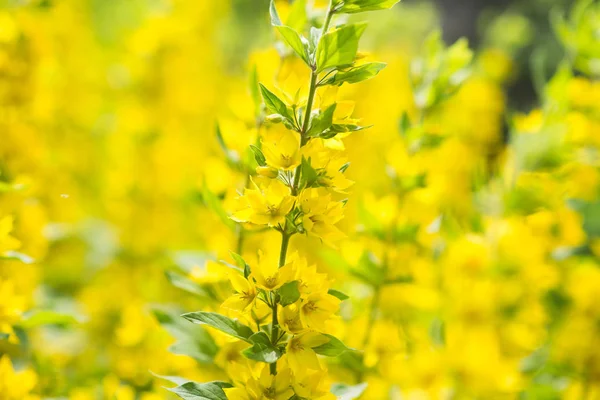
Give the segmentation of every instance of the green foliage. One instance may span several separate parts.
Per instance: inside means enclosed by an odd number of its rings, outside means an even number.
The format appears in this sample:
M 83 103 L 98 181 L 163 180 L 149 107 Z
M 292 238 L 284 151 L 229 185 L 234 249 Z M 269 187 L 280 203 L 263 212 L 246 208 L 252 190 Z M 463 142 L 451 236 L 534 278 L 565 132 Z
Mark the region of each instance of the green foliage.
M 249 338 L 253 345 L 242 352 L 243 355 L 251 360 L 268 363 L 275 363 L 282 355 L 282 350 L 272 344 L 270 339 L 265 332 L 257 332 Z
M 172 285 L 189 293 L 202 297 L 210 297 L 210 294 L 200 285 L 181 274 L 173 271 L 166 271 L 165 274 L 166 277 Z
M 386 63 L 376 62 L 371 62 L 355 67 L 350 68 L 346 70 L 341 70 L 336 73 L 322 82 L 323 85 L 333 85 L 340 86 L 345 83 L 352 84 L 364 81 L 373 78 L 382 70 L 386 67 Z
M 155 308 L 151 311 L 157 320 L 177 341 L 169 347 L 169 351 L 175 354 L 186 355 L 191 357 L 200 363 L 207 364 L 212 363 L 214 358 L 218 351 L 218 347 L 209 333 L 204 329 L 198 329 L 181 319 L 177 311 L 162 307 L 160 308 Z
M 325 34 L 321 38 L 318 45 L 316 56 L 317 72 L 321 72 L 329 68 L 352 64 L 355 60 L 360 38 L 366 28 L 366 24 L 361 23 L 357 24 L 344 25 Z
M 251 328 L 240 323 L 236 320 L 231 319 L 218 313 L 197 311 L 199 312 L 194 312 L 183 314 L 182 317 L 196 324 L 205 324 L 236 338 L 246 341 L 250 343 L 250 338 L 254 333 Z
M 327 293 L 337 298 L 342 301 L 349 299 L 349 296 L 342 292 L 334 289 L 329 289 Z
M 23 319 L 19 322 L 19 326 L 24 329 L 28 329 L 39 326 L 46 325 L 53 325 L 64 326 L 78 324 L 79 322 L 75 316 L 58 312 L 51 310 L 38 310 L 38 311 L 27 313 L 23 316 Z
M 356 385 L 349 385 L 337 383 L 332 385 L 331 389 L 331 393 L 335 395 L 338 400 L 353 400 L 359 398 L 363 394 L 367 387 L 367 383 L 364 383 Z
M 290 122 L 294 121 L 293 120 L 293 115 L 285 103 L 281 100 L 273 93 L 267 89 L 263 84 L 259 84 L 261 93 L 266 107 L 267 111 L 272 114 L 276 114 L 280 115 L 286 119 Z
M 256 163 L 260 166 L 267 166 L 266 158 L 260 148 L 254 145 L 250 145 L 250 147 L 255 157 Z
M 228 388 L 233 386 L 231 384 L 224 382 L 212 382 L 204 383 L 188 382 L 174 388 L 167 389 L 169 390 L 185 400 L 228 400 L 222 388 Z
M 380 10 L 389 9 L 396 4 L 400 2 L 400 0 L 336 0 L 333 4 L 341 4 L 341 7 L 338 8 L 336 7 L 337 12 L 351 14 L 369 11 L 373 11 Z
M 283 306 L 286 306 L 294 303 L 300 298 L 300 294 L 298 286 L 299 282 L 297 281 L 292 281 L 286 283 L 282 285 L 278 292 L 280 299 L 279 303 Z
M 337 104 L 334 103 L 318 114 L 313 117 L 311 121 L 310 127 L 306 135 L 310 137 L 311 136 L 318 136 L 328 129 L 332 126 L 333 118 Z
M 319 346 L 312 348 L 318 354 L 330 357 L 337 357 L 348 351 L 354 350 L 345 345 L 342 341 L 337 338 L 333 336 L 328 334 L 324 334 L 329 340 L 329 342 Z
M 273 0 L 271 0 L 270 9 L 271 23 L 280 34 L 284 40 L 294 51 L 307 65 L 309 64 L 308 51 L 308 41 L 304 38 L 293 28 L 282 23 L 278 14 Z M 303 2 L 297 2 L 294 9 L 292 13 L 292 20 L 295 25 L 301 25 L 299 24 L 302 20 L 300 9 L 302 11 L 302 3 L 306 4 Z M 304 14 L 304 19 L 306 18 Z

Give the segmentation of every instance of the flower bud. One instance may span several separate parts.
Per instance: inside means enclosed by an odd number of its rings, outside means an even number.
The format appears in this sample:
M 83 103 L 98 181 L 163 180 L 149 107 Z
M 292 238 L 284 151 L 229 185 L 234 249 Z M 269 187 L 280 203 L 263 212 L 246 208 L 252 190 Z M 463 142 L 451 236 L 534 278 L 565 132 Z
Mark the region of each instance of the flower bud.
M 273 179 L 278 177 L 279 171 L 275 168 L 267 166 L 259 166 L 255 169 L 258 175 Z
M 265 118 L 267 122 L 275 123 L 279 123 L 283 121 L 283 117 L 279 114 L 271 114 L 265 117 Z

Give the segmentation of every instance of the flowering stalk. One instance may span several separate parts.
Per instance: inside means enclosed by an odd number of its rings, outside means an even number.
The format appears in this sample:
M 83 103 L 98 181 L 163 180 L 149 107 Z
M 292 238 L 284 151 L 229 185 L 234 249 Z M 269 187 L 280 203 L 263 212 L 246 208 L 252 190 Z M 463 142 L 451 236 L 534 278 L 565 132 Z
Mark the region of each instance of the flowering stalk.
M 288 257 L 291 236 L 302 234 L 315 237 L 329 245 L 344 236 L 336 225 L 343 217 L 344 201 L 335 200 L 338 193 L 344 193 L 352 183 L 343 175 L 348 166 L 342 150 L 344 137 L 363 128 L 351 116 L 351 111 L 338 106 L 335 97 L 338 86 L 360 82 L 375 76 L 385 65 L 381 63 L 357 63 L 358 42 L 365 28 L 365 24 L 343 24 L 329 31 L 334 15 L 390 8 L 398 1 L 380 0 L 330 0 L 321 29 L 310 26 L 308 38 L 290 26 L 292 21 L 307 20 L 305 7 L 296 7 L 283 23 L 274 4 L 270 6 L 271 22 L 283 40 L 311 71 L 306 100 L 299 96 L 300 89 L 294 87 L 295 97 L 281 89 L 273 91 L 260 84 L 267 124 L 258 144 L 251 147 L 257 164 L 256 173 L 245 188 L 231 217 L 235 221 L 250 227 L 264 227 L 281 233 L 281 243 L 278 258 L 270 257 L 271 251 L 267 246 L 259 250 L 255 260 L 248 262 L 238 254 L 233 254 L 237 264 L 228 273 L 234 292 L 222 305 L 219 313 L 199 311 L 182 315 L 189 321 L 210 326 L 239 341 L 245 361 L 229 371 L 230 382 L 187 383 L 171 390 L 185 398 L 256 400 L 264 398 L 282 399 L 333 399 L 325 363 L 319 356 L 336 357 L 351 350 L 332 334 L 340 301 L 348 297 L 331 289 L 329 280 L 295 251 Z M 322 87 L 326 95 L 317 97 L 317 90 Z M 244 232 L 240 227 L 238 243 Z

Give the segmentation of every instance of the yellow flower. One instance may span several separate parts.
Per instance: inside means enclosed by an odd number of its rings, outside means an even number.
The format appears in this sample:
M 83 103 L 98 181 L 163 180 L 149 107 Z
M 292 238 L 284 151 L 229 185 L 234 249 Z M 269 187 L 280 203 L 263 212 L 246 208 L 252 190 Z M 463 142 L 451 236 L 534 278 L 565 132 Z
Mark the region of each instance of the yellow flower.
M 294 336 L 289 340 L 286 349 L 287 360 L 291 369 L 296 376 L 302 376 L 306 373 L 306 369 L 316 370 L 320 370 L 321 368 L 317 355 L 313 349 L 328 342 L 328 338 L 316 332 L 308 332 L 303 334 Z
M 303 325 L 300 316 L 300 310 L 297 304 L 293 304 L 283 307 L 279 307 L 278 312 L 278 320 L 281 327 L 285 332 L 292 334 L 298 334 L 302 332 L 306 329 Z
M 322 239 L 326 244 L 344 238 L 344 234 L 334 225 L 343 218 L 343 205 L 341 202 L 333 201 L 330 193 L 323 189 L 307 189 L 302 192 L 300 198 L 300 208 L 303 214 L 302 219 L 302 225 L 307 232 Z
M 280 268 L 278 267 L 277 263 L 272 261 L 270 258 L 264 257 L 259 250 L 259 261 L 252 269 L 252 275 L 256 281 L 257 286 L 266 290 L 275 290 L 279 288 L 284 284 L 292 280 L 295 272 L 293 263 L 289 263 Z
M 309 328 L 322 332 L 326 331 L 326 324 L 339 309 L 340 300 L 326 292 L 320 292 L 318 293 L 312 293 L 302 300 L 300 308 L 300 315 L 303 325 Z
M 238 211 L 233 213 L 231 218 L 235 221 L 240 222 L 248 222 L 259 225 L 276 226 L 283 223 L 286 216 L 292 208 L 294 203 L 294 197 L 291 196 L 290 189 L 278 180 L 268 180 L 264 188 L 259 187 L 253 180 L 252 184 L 254 189 L 247 188 L 240 200 L 242 204 L 242 208 Z
M 228 309 L 242 312 L 248 309 L 255 301 L 257 293 L 255 286 L 251 281 L 244 278 L 243 276 L 236 272 L 233 272 L 229 274 L 230 281 L 236 294 L 232 295 L 222 303 L 221 307 Z
M 305 159 L 310 159 L 310 164 L 319 174 L 317 182 L 320 186 L 329 187 L 338 192 L 343 193 L 355 183 L 348 179 L 342 171 L 347 161 L 340 151 L 328 149 L 325 145 L 325 141 L 321 139 L 315 138 L 308 142 L 308 144 L 302 148 L 302 154 Z
M 299 257 L 297 253 L 293 253 L 290 257 L 290 260 L 295 264 L 296 275 L 294 280 L 298 281 L 298 289 L 302 296 L 304 296 L 317 291 L 325 291 L 330 287 L 330 282 L 327 278 L 327 274 L 318 273 L 317 268 L 315 264 L 308 266 L 305 258 Z
M 227 388 L 223 390 L 229 400 L 263 400 L 267 399 L 274 400 L 288 400 L 294 393 L 291 387 L 291 374 L 289 369 L 283 369 L 278 371 L 277 375 L 270 375 L 269 366 L 265 365 L 262 370 L 261 374 L 258 378 L 250 377 L 243 387 Z
M 0 398 L 4 400 L 34 400 L 40 397 L 30 394 L 30 393 L 37 384 L 37 376 L 32 370 L 28 369 L 17 372 L 14 370 L 11 362 L 7 355 L 0 357 Z
M 336 396 L 330 393 L 330 384 L 326 378 L 327 376 L 321 370 L 301 377 L 296 377 L 296 378 L 293 384 L 293 388 L 296 395 L 303 399 L 312 400 L 335 400 Z
M 297 133 L 278 126 L 279 128 L 273 130 L 266 134 L 262 141 L 262 149 L 266 159 L 267 164 L 272 167 L 283 170 L 290 170 L 295 168 L 299 165 L 301 160 L 300 151 L 300 139 Z

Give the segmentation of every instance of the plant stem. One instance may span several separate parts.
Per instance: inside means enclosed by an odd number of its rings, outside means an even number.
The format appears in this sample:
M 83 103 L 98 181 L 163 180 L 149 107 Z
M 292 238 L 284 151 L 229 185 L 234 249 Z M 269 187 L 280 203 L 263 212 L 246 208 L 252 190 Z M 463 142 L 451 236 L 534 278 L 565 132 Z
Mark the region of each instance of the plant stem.
M 276 346 L 279 340 L 278 318 L 277 315 L 278 311 L 278 307 L 277 298 L 274 297 L 272 307 L 272 315 L 271 342 L 273 346 Z M 285 265 L 286 261 L 288 247 L 291 235 L 284 231 L 282 234 L 282 238 L 280 254 L 279 259 L 279 268 Z M 276 362 L 270 364 L 270 371 L 271 375 L 277 375 L 277 366 Z
M 301 138 L 300 147 L 303 147 L 308 141 L 306 134 L 309 128 L 310 118 L 316 93 L 318 76 L 316 64 L 311 67 L 311 73 L 308 98 L 306 106 L 305 113 L 300 134 Z M 278 304 L 277 299 L 274 299 L 272 309 L 271 343 L 276 347 L 279 337 L 278 320 L 277 316 L 278 308 Z M 282 234 L 282 238 L 279 262 L 279 269 L 285 265 L 289 241 L 292 235 L 287 232 L 287 227 L 288 223 L 287 219 Z M 298 195 L 298 189 L 301 172 L 301 166 L 298 166 L 295 172 L 293 184 L 291 189 L 294 196 Z M 332 20 L 333 12 L 332 2 L 330 2 L 326 17 L 322 30 L 322 34 L 326 33 Z M 277 363 L 270 363 L 270 371 L 271 375 L 277 375 Z
M 368 345 L 371 335 L 376 316 L 377 311 L 379 306 L 380 298 L 380 290 L 381 286 L 375 286 L 374 291 L 373 298 L 372 298 L 367 326 L 367 330 L 363 339 L 362 348 L 364 349 Z
M 271 338 L 271 342 L 275 347 L 277 344 L 279 334 L 278 325 L 278 319 L 277 315 L 278 311 L 278 306 L 276 301 L 274 300 L 272 310 L 272 321 Z M 277 375 L 277 362 L 275 362 L 270 364 L 270 375 Z
M 311 72 L 309 90 L 305 113 L 300 134 L 301 139 L 300 143 L 300 147 L 302 147 L 308 142 L 308 137 L 305 136 L 309 128 L 310 118 L 318 84 L 317 80 L 318 80 L 317 66 L 313 65 L 311 68 Z M 326 33 L 329 28 L 333 15 L 333 11 L 332 2 L 330 1 L 324 24 L 322 28 L 322 35 Z M 298 166 L 295 171 L 293 184 L 292 187 L 292 195 L 297 195 L 301 172 L 301 166 Z
M 287 252 L 289 243 L 291 236 L 291 235 L 283 231 L 282 235 L 282 239 L 280 252 L 279 263 L 279 268 L 283 267 L 285 265 Z

